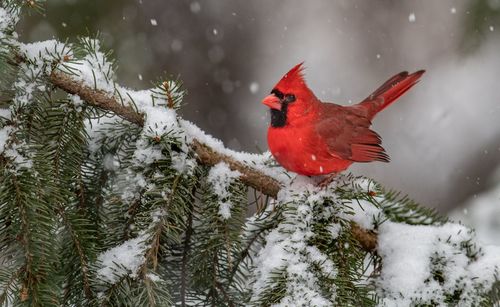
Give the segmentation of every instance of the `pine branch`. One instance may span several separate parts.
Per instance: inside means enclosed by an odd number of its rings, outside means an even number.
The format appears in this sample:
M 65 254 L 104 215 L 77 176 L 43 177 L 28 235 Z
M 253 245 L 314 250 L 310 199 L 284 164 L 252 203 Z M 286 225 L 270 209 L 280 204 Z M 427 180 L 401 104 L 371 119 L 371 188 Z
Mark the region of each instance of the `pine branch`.
M 78 234 L 75 230 L 71 222 L 68 218 L 67 214 L 64 210 L 64 208 L 60 208 L 59 212 L 63 222 L 69 233 L 77 252 L 78 258 L 80 262 L 81 267 L 82 279 L 84 293 L 87 299 L 92 299 L 93 295 L 92 293 L 90 279 L 88 269 L 88 265 L 86 252 L 82 246 L 80 241 L 81 239 Z
M 133 107 L 123 105 L 107 93 L 85 85 L 66 74 L 59 71 L 53 71 L 50 76 L 50 80 L 53 85 L 68 93 L 75 94 L 92 106 L 115 113 L 118 116 L 130 122 L 138 125 L 142 127 L 144 124 L 144 118 L 143 114 L 136 112 Z M 197 160 L 202 164 L 211 166 L 221 162 L 228 164 L 231 169 L 241 173 L 241 181 L 253 188 L 271 197 L 276 198 L 281 187 L 277 180 L 264 174 L 259 171 L 215 150 L 207 145 L 195 139 L 192 144 L 192 148 L 197 155 Z M 377 238 L 374 232 L 364 230 L 358 224 L 352 223 L 352 233 L 364 250 L 371 252 L 375 250 L 376 246 Z
M 191 238 L 193 231 L 193 204 L 191 204 L 188 213 L 188 218 L 186 232 L 183 244 L 183 248 L 181 268 L 181 277 L 180 294 L 181 306 L 183 307 L 187 306 L 186 303 L 186 298 L 188 278 L 188 259 L 190 250 Z
M 16 287 L 16 283 L 21 275 L 25 272 L 25 267 L 23 266 L 14 271 L 3 285 L 3 288 L 1 293 L 0 294 L 0 306 L 7 306 L 9 302 L 9 292 L 13 292 L 12 288 Z

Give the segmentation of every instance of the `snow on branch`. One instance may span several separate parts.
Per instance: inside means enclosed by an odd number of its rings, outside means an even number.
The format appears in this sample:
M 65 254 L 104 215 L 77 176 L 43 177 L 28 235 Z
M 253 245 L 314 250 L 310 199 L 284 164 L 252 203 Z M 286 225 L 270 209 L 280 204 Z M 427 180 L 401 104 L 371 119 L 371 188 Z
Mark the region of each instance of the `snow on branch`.
M 220 163 L 211 168 L 208 175 L 207 180 L 212 186 L 217 196 L 221 202 L 219 205 L 219 214 L 222 219 L 227 219 L 231 217 L 231 211 L 232 203 L 227 200 L 231 197 L 230 186 L 232 182 L 233 184 L 234 179 L 239 177 L 240 173 L 237 171 L 232 171 L 225 163 Z
M 124 243 L 108 250 L 104 252 L 100 255 L 98 260 L 101 264 L 100 268 L 98 269 L 97 274 L 101 279 L 110 283 L 115 283 L 117 279 L 121 278 L 126 275 L 136 276 L 140 266 L 145 262 L 144 252 L 147 248 L 145 243 L 146 239 L 144 235 L 142 235 L 124 242 Z
M 454 303 L 459 306 L 478 306 L 478 293 L 486 293 L 492 288 L 498 277 L 498 265 L 500 261 L 500 248 L 496 246 L 480 246 L 473 230 L 456 223 L 447 223 L 440 226 L 436 225 L 410 225 L 388 221 L 379 226 L 380 240 L 377 252 L 382 258 L 382 271 L 378 281 L 382 294 L 384 304 L 390 306 L 409 306 L 419 302 L 453 302 L 449 295 L 459 293 L 458 297 Z

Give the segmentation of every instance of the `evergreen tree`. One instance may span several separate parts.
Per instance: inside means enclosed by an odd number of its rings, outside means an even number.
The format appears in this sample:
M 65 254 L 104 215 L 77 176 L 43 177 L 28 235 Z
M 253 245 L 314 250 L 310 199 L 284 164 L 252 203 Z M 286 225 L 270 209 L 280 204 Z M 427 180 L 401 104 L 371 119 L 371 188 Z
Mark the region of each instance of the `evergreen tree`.
M 500 263 L 500 248 L 479 245 L 471 229 L 449 221 L 368 179 L 349 175 L 339 176 L 328 188 L 320 189 L 308 178 L 290 178 L 283 169 L 274 166 L 269 156 L 233 152 L 176 114 L 185 94 L 179 80 L 164 78 L 151 90 L 136 91 L 122 87 L 116 81 L 112 55 L 102 50 L 98 38 L 79 38 L 74 44 L 52 40 L 31 44 L 21 42 L 13 30 L 23 11 L 37 9 L 35 1 L 2 0 L 0 8 L 0 85 L 1 89 L 0 134 L 0 305 L 5 306 L 309 306 L 439 306 L 443 305 L 488 306 L 498 302 L 497 268 Z

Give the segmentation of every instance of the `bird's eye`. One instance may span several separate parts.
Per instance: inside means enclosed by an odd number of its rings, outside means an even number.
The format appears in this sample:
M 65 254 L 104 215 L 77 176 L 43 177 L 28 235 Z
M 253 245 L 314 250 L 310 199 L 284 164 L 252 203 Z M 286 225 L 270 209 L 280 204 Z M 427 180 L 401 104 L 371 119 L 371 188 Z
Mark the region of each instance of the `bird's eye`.
M 284 98 L 285 102 L 290 103 L 294 102 L 296 99 L 295 95 L 291 94 L 286 94 Z

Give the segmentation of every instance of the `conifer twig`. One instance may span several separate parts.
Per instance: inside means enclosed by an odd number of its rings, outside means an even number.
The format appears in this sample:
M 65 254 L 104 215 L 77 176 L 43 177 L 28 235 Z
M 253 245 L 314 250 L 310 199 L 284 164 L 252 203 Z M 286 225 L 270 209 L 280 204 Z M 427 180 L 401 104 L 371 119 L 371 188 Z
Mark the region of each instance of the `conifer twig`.
M 85 85 L 80 81 L 74 79 L 68 74 L 54 70 L 50 76 L 50 82 L 55 86 L 68 93 L 77 95 L 88 104 L 101 109 L 113 112 L 118 116 L 132 123 L 142 126 L 144 125 L 144 115 L 135 111 L 133 107 L 123 105 L 110 94 Z M 242 174 L 240 178 L 247 185 L 271 197 L 276 198 L 281 187 L 278 181 L 247 165 L 213 149 L 200 141 L 195 139 L 191 145 L 192 149 L 197 155 L 197 160 L 202 164 L 210 166 L 214 165 L 220 162 L 225 162 L 232 170 L 236 170 Z M 351 228 L 352 235 L 353 235 L 365 251 L 374 252 L 377 245 L 377 235 L 372 231 L 368 231 L 353 222 Z

